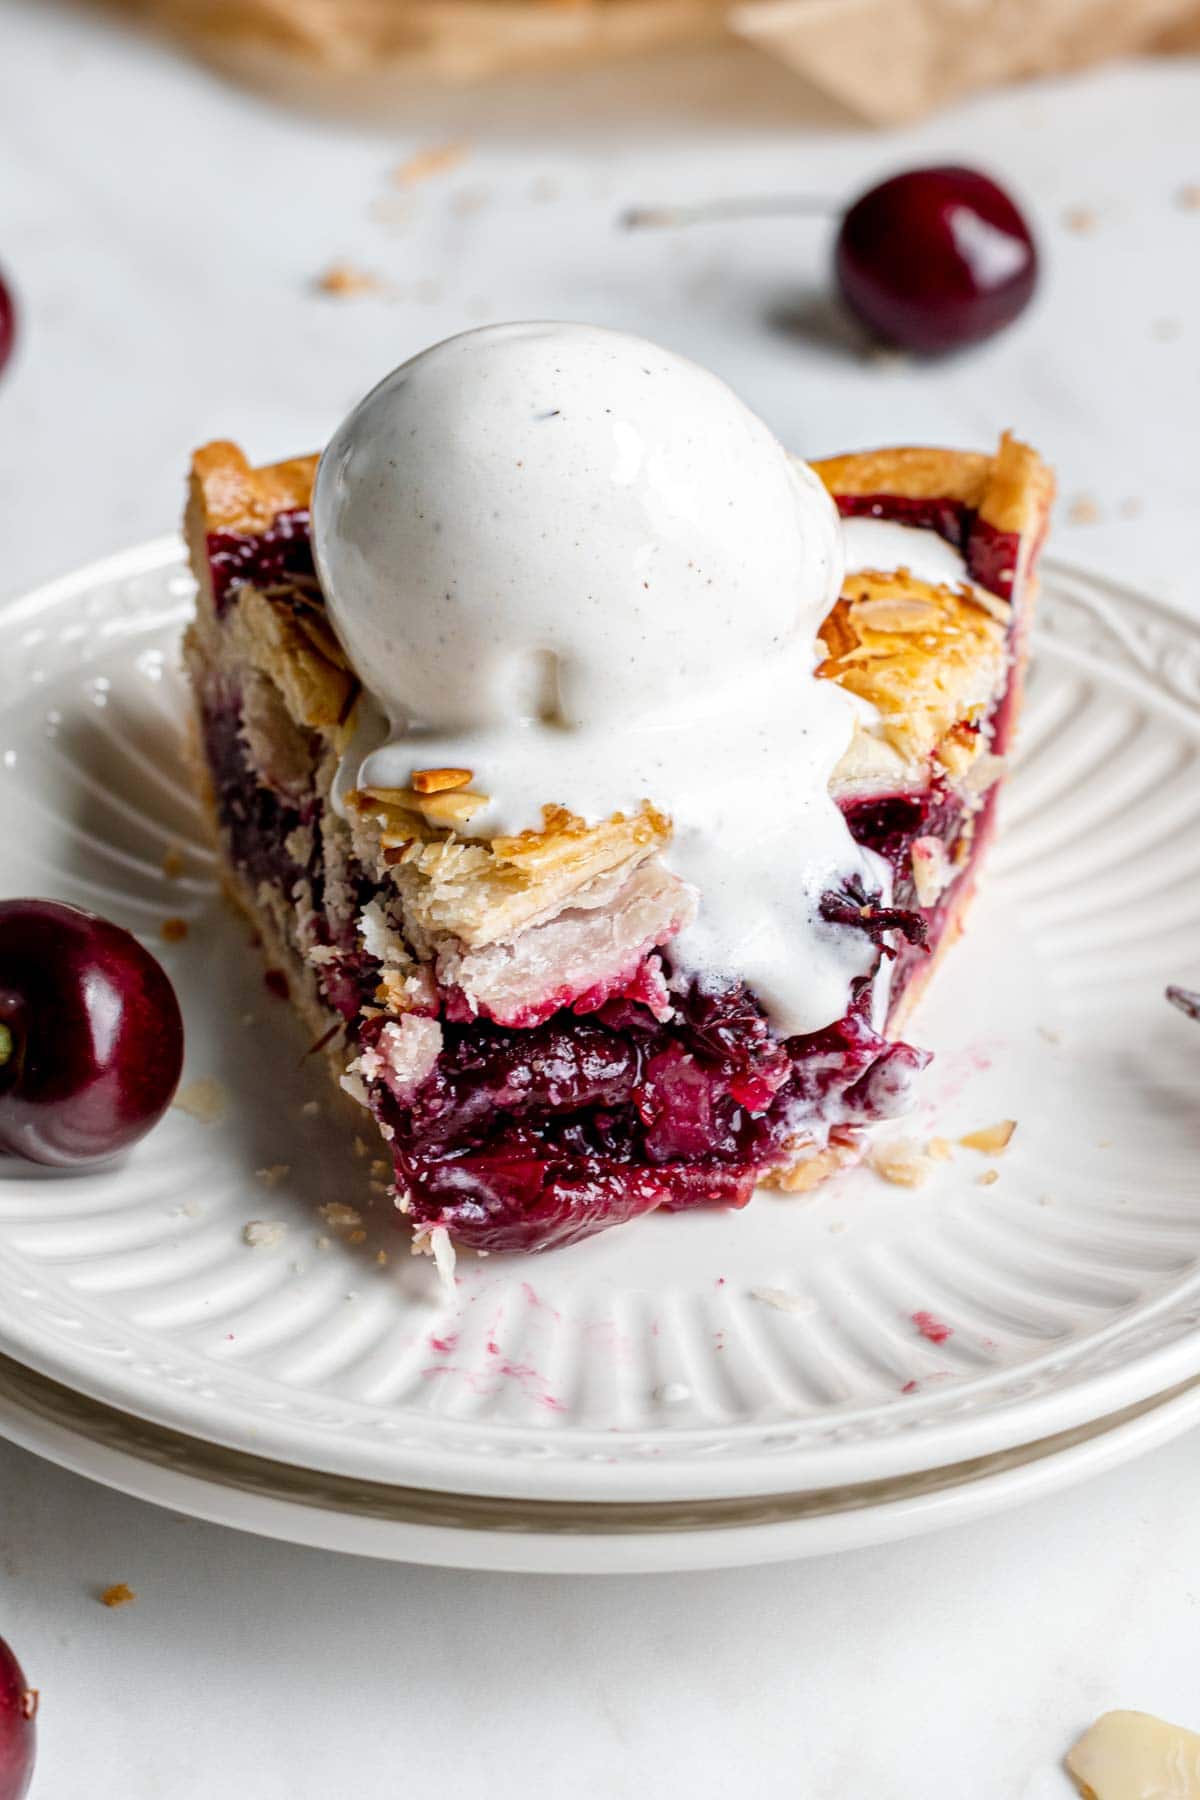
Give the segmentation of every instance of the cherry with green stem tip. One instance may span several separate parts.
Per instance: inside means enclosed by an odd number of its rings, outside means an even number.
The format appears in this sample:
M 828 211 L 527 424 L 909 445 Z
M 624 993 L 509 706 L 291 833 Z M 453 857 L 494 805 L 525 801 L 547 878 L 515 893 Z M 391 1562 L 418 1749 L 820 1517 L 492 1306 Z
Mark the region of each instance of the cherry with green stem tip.
M 128 931 L 83 909 L 44 899 L 0 900 L 0 1151 L 59 1168 L 84 1166 L 110 1158 L 135 1143 L 160 1119 L 173 1097 L 183 1065 L 183 1024 L 173 986 L 159 963 Z

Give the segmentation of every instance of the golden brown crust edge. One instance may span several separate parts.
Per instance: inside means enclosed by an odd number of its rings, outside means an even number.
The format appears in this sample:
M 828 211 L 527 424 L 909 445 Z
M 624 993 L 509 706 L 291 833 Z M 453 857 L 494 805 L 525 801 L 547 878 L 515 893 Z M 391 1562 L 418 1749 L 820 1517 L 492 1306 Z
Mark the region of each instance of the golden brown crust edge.
M 1054 476 L 1046 463 L 1032 448 L 1005 431 L 995 455 L 925 446 L 905 446 L 844 454 L 815 461 L 812 466 L 832 495 L 883 495 L 917 499 L 948 499 L 977 510 L 979 517 L 998 531 L 1037 535 L 1043 529 L 1054 494 Z
M 216 440 L 197 449 L 192 458 L 190 496 L 209 532 L 260 533 L 281 513 L 309 508 L 318 457 L 311 454 L 260 467 L 252 467 L 239 446 L 228 440 Z
M 972 507 L 979 507 L 995 460 L 987 454 L 921 446 L 906 446 L 847 453 L 814 461 L 811 465 L 832 495 L 888 495 L 924 499 L 947 498 Z

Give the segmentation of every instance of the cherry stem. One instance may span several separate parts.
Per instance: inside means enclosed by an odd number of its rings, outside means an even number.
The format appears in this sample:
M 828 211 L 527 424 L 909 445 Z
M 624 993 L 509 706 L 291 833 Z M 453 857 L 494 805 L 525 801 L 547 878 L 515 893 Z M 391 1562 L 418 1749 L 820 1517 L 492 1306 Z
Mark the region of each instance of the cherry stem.
M 0 1021 L 0 1070 L 11 1060 L 14 1048 L 14 1039 L 11 1029 Z
M 841 205 L 832 199 L 809 196 L 777 195 L 721 200 L 689 206 L 632 207 L 621 215 L 620 223 L 626 229 L 673 227 L 747 218 L 797 216 L 832 217 L 843 211 Z
M 1166 998 L 1189 1018 L 1200 1022 L 1200 992 L 1186 989 L 1172 984 L 1166 988 Z

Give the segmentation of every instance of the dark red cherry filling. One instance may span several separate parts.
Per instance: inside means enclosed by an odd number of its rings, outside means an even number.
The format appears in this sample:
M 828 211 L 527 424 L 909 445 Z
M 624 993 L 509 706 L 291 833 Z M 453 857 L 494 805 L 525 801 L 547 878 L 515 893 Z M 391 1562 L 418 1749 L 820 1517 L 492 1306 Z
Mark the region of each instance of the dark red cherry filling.
M 304 870 L 286 848 L 293 831 L 316 811 L 316 795 L 311 795 L 305 805 L 264 782 L 251 765 L 243 732 L 240 695 L 211 696 L 204 715 L 204 746 L 218 811 L 236 865 L 256 884 L 263 881 L 275 884 L 287 895 Z
M 913 1077 L 928 1061 L 927 1053 L 885 1040 L 869 1023 L 870 983 L 863 981 L 847 1016 L 822 1032 L 781 1043 L 774 1038 L 758 1004 L 744 987 L 708 988 L 695 984 L 679 997 L 675 1017 L 664 1024 L 636 1003 L 614 1002 L 587 1020 L 563 1014 L 528 1032 L 482 1023 L 445 1027 L 445 1049 L 417 1093 L 400 1100 L 376 1083 L 372 1103 L 389 1129 L 399 1187 L 409 1195 L 410 1217 L 426 1227 L 446 1225 L 458 1241 L 485 1250 L 539 1250 L 563 1244 L 656 1208 L 745 1204 L 760 1176 L 800 1142 L 891 1116 L 902 1106 Z M 378 1020 L 364 1027 L 365 1040 L 383 1028 Z
M 877 494 L 838 495 L 835 499 L 841 516 L 877 518 L 918 529 L 934 530 L 962 554 L 970 574 L 976 582 L 1006 600 L 1011 600 L 1020 542 L 1018 533 L 1002 531 L 978 516 L 978 511 L 957 501 L 934 497 L 892 496 Z
M 286 582 L 305 581 L 316 584 L 309 529 L 310 517 L 308 509 L 293 509 L 278 513 L 267 530 L 258 534 L 223 532 L 209 533 L 206 544 L 217 614 L 223 617 L 233 591 L 241 582 L 249 582 L 260 588 L 269 588 Z
M 860 1128 L 898 1114 L 928 1053 L 887 1039 L 872 1022 L 872 981 L 859 982 L 846 1016 L 818 1033 L 778 1041 L 754 995 L 742 986 L 691 986 L 672 993 L 673 1016 L 663 1019 L 642 1000 L 662 992 L 648 965 L 623 982 L 623 998 L 596 993 L 518 1028 L 467 1016 L 454 994 L 441 997 L 443 1048 L 432 1070 L 414 1089 L 393 1090 L 380 1078 L 369 1085 L 370 1104 L 391 1144 L 397 1187 L 411 1221 L 427 1229 L 446 1225 L 458 1242 L 491 1252 L 561 1246 L 651 1210 L 745 1204 L 764 1172 L 791 1160 L 799 1143 L 851 1142 Z M 385 1027 L 383 1015 L 363 1019 L 360 1009 L 374 1000 L 380 967 L 356 945 L 354 918 L 375 890 L 354 866 L 328 876 L 317 829 L 317 795 L 280 794 L 252 766 L 236 694 L 214 694 L 206 719 L 206 751 L 233 860 L 255 884 L 269 882 L 306 913 L 305 940 L 339 949 L 318 971 L 324 998 L 347 1023 L 347 1040 L 367 1048 Z M 937 938 L 990 817 L 990 804 L 969 823 L 962 801 L 942 782 L 923 792 L 878 796 L 848 803 L 844 812 L 855 840 L 884 856 L 895 873 L 891 908 L 863 889 L 827 895 L 825 916 L 872 935 L 890 962 L 892 1010 Z M 983 527 L 973 511 L 949 499 L 907 500 L 878 495 L 841 498 L 841 510 L 934 529 L 966 554 L 973 576 L 1000 594 L 1010 590 L 1017 541 Z M 212 539 L 218 605 L 231 604 L 238 581 L 311 583 L 306 514 L 294 513 L 261 539 Z M 920 837 L 937 837 L 963 869 L 934 906 L 919 909 L 913 883 L 912 847 Z M 1008 704 L 1002 701 L 994 723 L 1001 738 Z

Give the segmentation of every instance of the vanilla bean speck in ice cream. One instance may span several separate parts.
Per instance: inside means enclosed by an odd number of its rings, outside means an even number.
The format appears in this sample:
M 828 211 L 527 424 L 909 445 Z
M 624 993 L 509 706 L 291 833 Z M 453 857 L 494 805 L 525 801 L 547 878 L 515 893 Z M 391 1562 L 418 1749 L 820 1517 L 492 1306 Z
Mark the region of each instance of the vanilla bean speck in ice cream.
M 841 586 L 841 523 L 822 484 L 715 375 L 649 342 L 614 331 L 564 322 L 491 326 L 456 336 L 416 356 L 382 381 L 339 427 L 320 461 L 312 506 L 316 561 L 334 628 L 371 697 L 338 787 L 406 787 L 414 768 L 469 767 L 490 803 L 469 828 L 482 837 L 539 826 L 543 804 L 558 803 L 594 822 L 651 800 L 675 825 L 666 860 L 698 893 L 698 915 L 670 948 L 676 973 L 747 981 L 783 1036 L 819 1029 L 845 1013 L 853 978 L 871 971 L 879 953 L 864 933 L 821 919 L 821 896 L 856 876 L 887 900 L 887 865 L 855 845 L 828 787 L 853 730 L 852 701 L 833 683 L 814 677 L 816 635 Z

